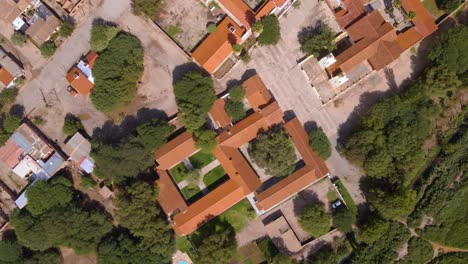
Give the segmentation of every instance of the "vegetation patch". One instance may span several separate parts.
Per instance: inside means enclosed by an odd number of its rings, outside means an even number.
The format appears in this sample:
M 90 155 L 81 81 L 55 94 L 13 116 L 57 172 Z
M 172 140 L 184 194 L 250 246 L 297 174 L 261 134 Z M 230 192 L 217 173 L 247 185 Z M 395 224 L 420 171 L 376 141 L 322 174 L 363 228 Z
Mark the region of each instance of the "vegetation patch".
M 432 259 L 434 252 L 431 243 L 420 238 L 416 237 L 411 237 L 411 238 L 408 242 L 408 253 L 402 260 L 398 261 L 399 264 L 426 263 L 430 260 Z
M 126 33 L 121 33 L 109 42 L 109 46 L 100 55 L 93 70 L 93 75 L 95 79 L 95 86 L 91 93 L 91 100 L 97 109 L 104 112 L 110 112 L 115 110 L 120 107 L 127 105 L 134 97 L 136 93 L 136 83 L 141 78 L 144 69 L 143 62 L 143 49 L 139 40 L 135 37 Z
M 219 165 L 204 175 L 203 181 L 208 189 L 213 189 L 221 183 L 228 177 L 226 177 L 226 173 L 225 171 L 221 165 Z
M 189 184 L 181 190 L 182 193 L 187 201 L 194 201 L 202 195 L 202 193 L 200 189 L 197 185 L 193 184 Z
M 189 160 L 192 165 L 195 169 L 201 169 L 203 168 L 215 160 L 217 160 L 216 159 L 212 153 L 208 153 L 200 151 L 198 152 L 190 157 L 189 156 Z
M 343 184 L 340 180 L 337 180 L 333 183 L 335 184 L 348 208 L 357 218 L 358 214 L 358 209 L 355 203 L 347 189 L 345 188 Z
M 100 52 L 104 51 L 108 46 L 111 40 L 118 34 L 119 30 L 119 28 L 115 26 L 103 23 L 97 23 L 92 26 L 90 40 L 91 49 L 95 51 Z
M 181 162 L 171 169 L 170 168 L 170 172 L 177 184 L 183 181 L 187 176 L 188 170 L 184 163 L 182 162 Z
M 231 225 L 236 233 L 241 231 L 247 224 L 248 222 L 256 217 L 255 211 L 247 199 L 244 199 L 223 213 L 219 217 L 221 221 L 225 221 Z
M 329 158 L 331 156 L 332 152 L 331 144 L 328 138 L 321 128 L 319 127 L 320 128 L 315 128 L 310 131 L 309 136 L 309 144 L 313 151 L 315 151 L 321 158 L 325 160 Z
M 299 42 L 301 45 L 301 50 L 308 55 L 313 55 L 317 57 L 321 56 L 336 49 L 336 44 L 334 43 L 335 33 L 327 25 L 323 25 L 316 29 L 309 27 L 303 29 L 299 34 Z
M 162 4 L 161 0 L 133 0 L 132 3 L 132 11 L 135 15 L 147 17 L 151 19 L 155 19 L 160 9 Z
M 175 38 L 177 34 L 182 33 L 182 29 L 177 25 L 169 25 L 167 28 L 167 34 L 173 39 Z
M 248 151 L 254 162 L 260 167 L 265 169 L 267 173 L 277 177 L 286 176 L 292 173 L 295 169 L 294 165 L 297 158 L 292 140 L 289 137 L 283 129 L 279 127 L 274 127 L 266 132 L 258 134 L 256 139 L 249 144 Z
M 278 18 L 274 15 L 264 16 L 259 22 L 257 22 L 262 27 L 262 31 L 257 39 L 258 43 L 262 46 L 271 45 L 275 45 L 280 41 L 281 37 L 281 31 Z
M 329 232 L 330 228 L 331 220 L 331 215 L 325 212 L 324 206 L 322 205 L 312 203 L 302 210 L 299 216 L 299 222 L 302 228 L 308 233 L 315 238 L 317 238 Z
M 84 130 L 84 128 L 82 124 L 80 119 L 72 115 L 68 115 L 65 117 L 64 124 L 62 130 L 62 131 L 65 135 L 70 136 L 74 135 L 77 131 Z

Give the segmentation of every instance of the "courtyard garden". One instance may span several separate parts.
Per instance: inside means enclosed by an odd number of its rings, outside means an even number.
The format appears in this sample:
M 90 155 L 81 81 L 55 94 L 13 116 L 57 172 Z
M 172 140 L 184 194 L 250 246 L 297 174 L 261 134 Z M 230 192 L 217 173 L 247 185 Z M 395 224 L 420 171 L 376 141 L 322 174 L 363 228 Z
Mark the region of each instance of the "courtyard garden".
M 212 190 L 227 179 L 227 176 L 225 171 L 221 165 L 219 165 L 213 169 L 208 172 L 208 173 L 204 175 L 203 181 L 206 186 L 208 190 Z
M 188 202 L 192 202 L 196 200 L 202 196 L 203 195 L 200 188 L 196 185 L 194 184 L 189 184 L 185 187 L 184 188 L 183 187 L 181 191 L 184 197 Z

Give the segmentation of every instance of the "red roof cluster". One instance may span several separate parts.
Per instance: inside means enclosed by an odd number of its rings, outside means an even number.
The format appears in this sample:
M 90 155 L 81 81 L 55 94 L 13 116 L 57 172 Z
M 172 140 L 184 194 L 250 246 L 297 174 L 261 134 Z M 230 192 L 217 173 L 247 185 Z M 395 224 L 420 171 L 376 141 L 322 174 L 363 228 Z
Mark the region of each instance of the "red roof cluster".
M 271 96 L 259 76 L 255 75 L 243 84 L 247 99 L 254 109 L 254 113 L 232 126 L 225 126 L 223 131 L 217 137 L 218 146 L 212 151 L 214 155 L 229 176 L 228 180 L 192 204 L 187 204 L 167 170 L 173 167 L 196 152 L 195 141 L 191 134 L 187 132 L 180 135 L 155 152 L 155 156 L 159 178 L 157 182 L 160 189 L 159 194 L 159 202 L 164 211 L 173 219 L 172 223 L 177 234 L 182 235 L 190 234 L 203 224 L 227 210 L 248 195 L 253 194 L 256 200 L 256 207 L 261 211 L 266 211 L 274 207 L 319 179 L 328 174 L 328 169 L 319 156 L 310 149 L 308 142 L 308 136 L 298 118 L 285 122 L 283 118 L 284 114 L 277 103 Z M 257 175 L 239 149 L 243 145 L 256 138 L 259 131 L 266 130 L 277 124 L 282 124 L 291 138 L 305 165 L 287 177 L 263 191 L 258 191 L 262 183 Z

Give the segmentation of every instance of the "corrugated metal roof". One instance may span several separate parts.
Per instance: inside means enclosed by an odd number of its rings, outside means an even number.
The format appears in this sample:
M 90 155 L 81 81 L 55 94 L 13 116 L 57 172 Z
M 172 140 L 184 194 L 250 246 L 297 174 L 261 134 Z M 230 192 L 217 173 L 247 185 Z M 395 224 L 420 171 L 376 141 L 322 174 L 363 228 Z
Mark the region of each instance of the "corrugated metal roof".
M 50 175 L 51 176 L 53 176 L 58 169 L 62 166 L 65 161 L 64 160 L 56 151 L 45 163 L 43 163 L 42 167 L 46 173 Z
M 15 144 L 21 148 L 25 153 L 29 153 L 33 147 L 31 142 L 27 140 L 24 136 L 17 131 L 16 131 L 12 134 L 11 139 Z

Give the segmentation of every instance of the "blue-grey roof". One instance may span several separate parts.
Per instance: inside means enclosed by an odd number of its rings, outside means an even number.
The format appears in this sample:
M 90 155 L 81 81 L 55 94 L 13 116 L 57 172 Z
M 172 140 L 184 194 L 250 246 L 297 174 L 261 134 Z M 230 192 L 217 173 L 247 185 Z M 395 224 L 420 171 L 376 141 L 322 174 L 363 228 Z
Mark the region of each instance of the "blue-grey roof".
M 56 151 L 42 166 L 45 172 L 51 176 L 53 176 L 56 171 L 60 168 L 65 161 L 64 160 Z
M 17 146 L 19 146 L 25 153 L 29 153 L 30 152 L 32 148 L 32 144 L 22 135 L 17 131 L 16 132 L 15 131 L 11 137 L 11 138 Z

